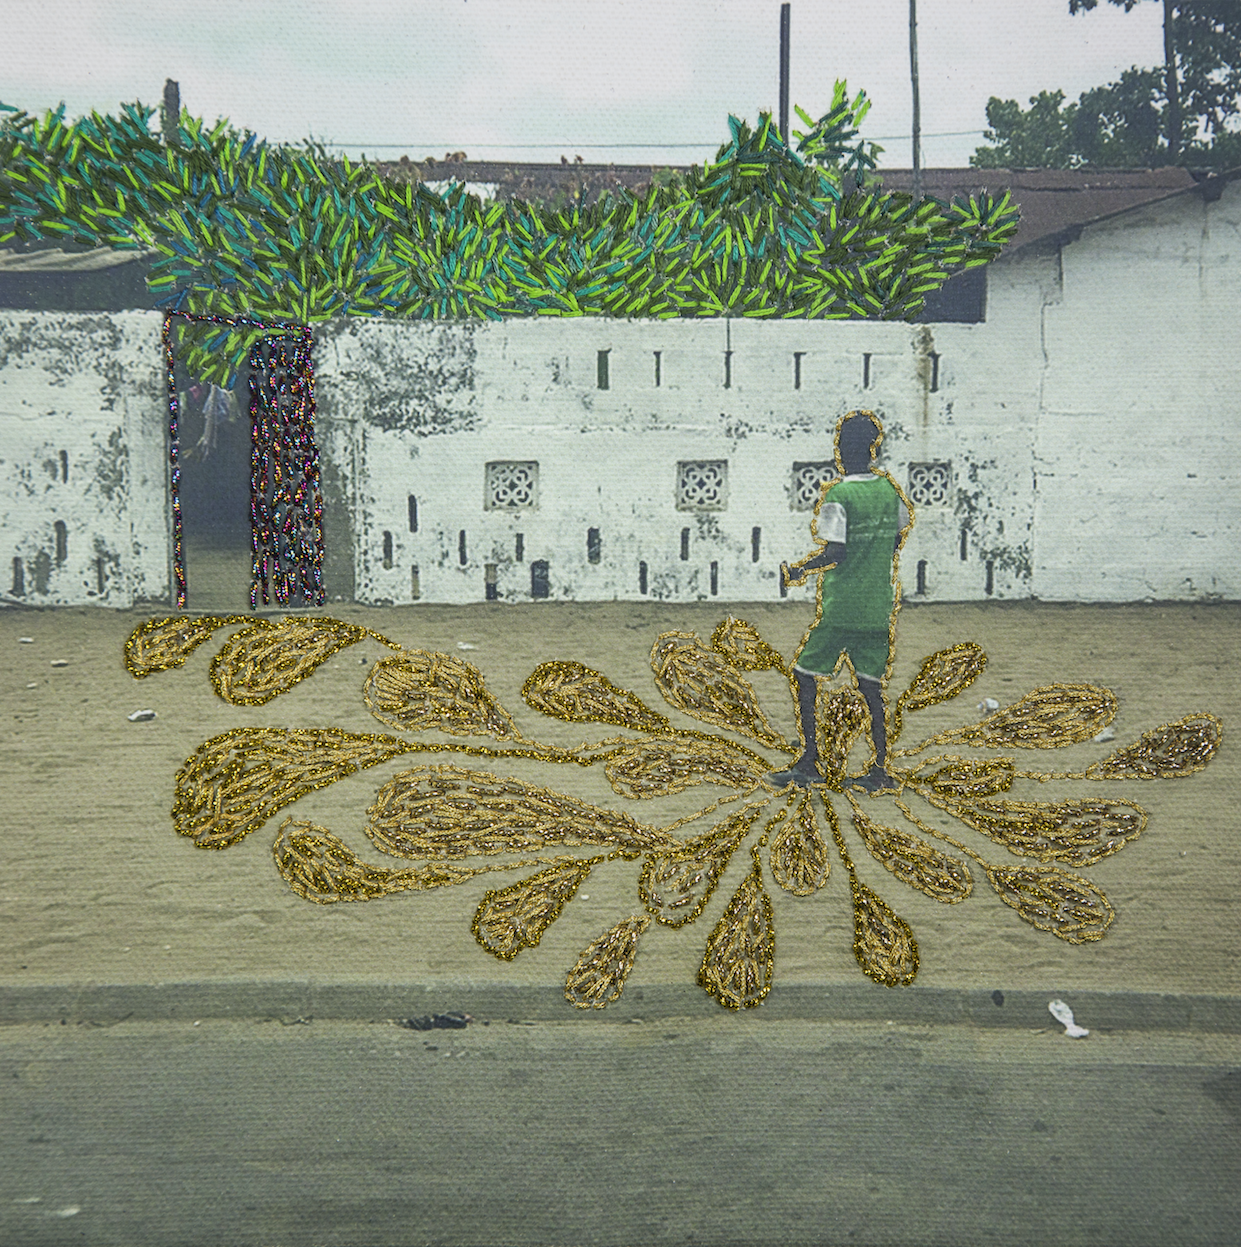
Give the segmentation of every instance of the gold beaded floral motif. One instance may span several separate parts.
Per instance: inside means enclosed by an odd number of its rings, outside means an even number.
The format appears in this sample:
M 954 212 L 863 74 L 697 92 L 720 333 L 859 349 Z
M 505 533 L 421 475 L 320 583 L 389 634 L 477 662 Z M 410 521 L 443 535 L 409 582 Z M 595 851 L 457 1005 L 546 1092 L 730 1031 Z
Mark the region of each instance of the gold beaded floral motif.
M 894 878 L 942 904 L 959 904 L 974 895 L 973 862 L 997 898 L 1031 926 L 1075 945 L 1104 937 L 1116 914 L 1100 887 L 1075 872 L 1127 848 L 1145 829 L 1147 813 L 1126 797 L 1032 799 L 1012 793 L 1019 783 L 1183 778 L 1205 768 L 1221 745 L 1221 721 L 1203 711 L 1151 730 L 1080 771 L 1022 769 L 1017 754 L 1087 742 L 1115 717 L 1117 702 L 1111 691 L 1086 684 L 1047 684 L 982 718 L 889 753 L 889 768 L 901 789 L 869 796 L 850 785 L 873 761 L 864 706 L 851 686 L 820 689 L 821 784 L 778 792 L 768 779 L 794 748 L 769 721 L 745 672 L 790 668 L 749 622 L 726 618 L 707 641 L 679 630 L 658 636 L 651 651 L 652 683 L 672 711 L 720 730 L 683 726 L 579 661 L 540 663 L 521 688 L 528 707 L 573 724 L 604 724 L 623 733 L 565 748 L 525 736 L 473 664 L 455 656 L 410 648 L 341 620 L 226 617 L 154 619 L 136 629 L 125 645 L 125 663 L 136 679 L 178 667 L 219 628 L 240 626 L 211 662 L 211 684 L 231 704 L 259 706 L 293 687 L 336 653 L 369 635 L 397 652 L 370 667 L 362 702 L 392 733 L 357 733 L 338 728 L 236 728 L 202 742 L 176 774 L 173 825 L 199 847 L 221 849 L 237 842 L 304 795 L 402 755 L 452 755 L 402 770 L 379 787 L 362 829 L 377 850 L 414 864 L 394 869 L 367 863 L 326 827 L 285 819 L 272 851 L 278 872 L 296 893 L 318 903 L 373 900 L 456 885 L 486 873 L 535 871 L 486 893 L 471 926 L 480 947 L 505 961 L 538 944 L 594 869 L 635 861 L 637 913 L 621 916 L 584 949 L 566 978 L 565 999 L 578 1008 L 602 1008 L 620 998 L 648 928 L 688 926 L 709 910 L 738 857 L 749 860 L 707 937 L 697 982 L 720 1004 L 734 1009 L 756 1007 L 770 994 L 775 974 L 775 911 L 763 871 L 790 897 L 808 898 L 830 888 L 830 845 L 843 864 L 853 916 L 853 953 L 864 975 L 887 986 L 909 985 L 917 974 L 920 950 L 909 924 L 859 875 L 833 801 L 840 801 L 862 846 Z M 495 771 L 461 764 L 464 758 L 490 766 L 525 762 L 600 768 L 615 794 L 644 804 L 709 785 L 724 794 L 673 822 L 645 819 Z M 930 655 L 892 707 L 891 741 L 909 715 L 956 697 L 982 672 L 987 656 L 974 643 L 959 643 Z M 1022 860 L 1002 865 L 918 815 L 915 800 Z M 943 746 L 1009 750 L 1008 756 L 927 753 Z M 873 802 L 886 800 L 912 830 L 890 825 Z

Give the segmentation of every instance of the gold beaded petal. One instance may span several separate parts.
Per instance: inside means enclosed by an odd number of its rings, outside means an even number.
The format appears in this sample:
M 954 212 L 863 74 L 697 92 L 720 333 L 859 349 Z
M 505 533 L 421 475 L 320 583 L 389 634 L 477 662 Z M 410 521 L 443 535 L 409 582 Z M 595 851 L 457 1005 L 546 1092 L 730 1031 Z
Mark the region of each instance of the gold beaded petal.
M 1090 882 L 1058 867 L 1022 865 L 1014 868 L 983 863 L 989 882 L 1003 901 L 1014 909 L 1027 922 L 1039 929 L 1049 931 L 1067 942 L 1076 944 L 1101 939 L 1114 919 L 1114 910 L 1104 893 Z
M 628 814 L 598 806 L 520 780 L 450 765 L 419 767 L 399 773 L 380 788 L 367 816 L 366 834 L 380 850 L 396 856 L 442 860 L 535 849 L 548 845 L 608 845 L 635 853 L 670 847 L 678 842 L 663 829 L 641 825 Z
M 169 670 L 182 666 L 195 649 L 209 639 L 219 628 L 237 624 L 266 624 L 249 616 L 233 615 L 224 617 L 210 616 L 195 618 L 184 616 L 163 617 L 147 621 L 135 628 L 125 643 L 124 654 L 126 667 L 135 678 L 143 678 L 158 671 Z
M 472 924 L 472 931 L 480 946 L 502 960 L 511 960 L 524 948 L 537 945 L 546 929 L 553 923 L 600 858 L 571 861 L 548 867 L 532 876 L 502 889 L 487 892 L 479 906 Z
M 771 901 L 762 884 L 758 850 L 753 848 L 753 867 L 734 894 L 708 939 L 698 978 L 699 984 L 723 1006 L 734 1009 L 757 1007 L 770 992 L 774 973 L 774 927 Z
M 743 670 L 752 671 L 772 669 L 788 674 L 788 665 L 778 652 L 762 638 L 755 626 L 745 621 L 730 616 L 714 629 L 711 639 L 711 647 L 733 665 Z
M 652 649 L 651 664 L 657 687 L 669 704 L 689 715 L 751 737 L 770 747 L 788 749 L 788 744 L 768 721 L 759 706 L 753 687 L 722 655 L 704 645 L 697 634 L 673 631 L 659 635 Z
M 973 892 L 973 879 L 966 863 L 954 858 L 918 837 L 901 829 L 879 824 L 866 815 L 851 797 L 854 806 L 852 820 L 855 828 L 873 857 L 900 881 L 941 903 L 954 904 L 964 900 Z
M 522 686 L 522 698 L 534 709 L 553 717 L 571 722 L 600 722 L 647 732 L 664 732 L 670 728 L 666 717 L 649 708 L 634 694 L 615 685 L 604 675 L 578 662 L 551 661 L 539 664 Z
M 819 764 L 824 774 L 827 787 L 839 793 L 843 789 L 848 756 L 856 741 L 870 725 L 869 713 L 861 695 L 851 687 L 824 687 L 819 688 L 816 693 L 816 720 Z M 871 762 L 875 758 L 872 749 Z
M 810 896 L 826 883 L 830 870 L 828 849 L 818 826 L 811 792 L 806 790 L 801 797 L 795 814 L 772 838 L 769 851 L 769 863 L 774 880 L 782 889 L 796 896 Z
M 501 740 L 522 739 L 511 718 L 487 690 L 481 674 L 474 665 L 449 654 L 414 649 L 375 663 L 364 685 L 364 700 L 371 714 L 388 725 L 407 731 L 434 729 L 453 735 L 485 734 Z
M 649 855 L 642 867 L 639 879 L 639 894 L 647 909 L 660 923 L 672 927 L 680 927 L 694 920 L 701 914 L 734 852 L 748 833 L 764 807 L 762 803 L 756 803 L 738 811 L 707 832 L 672 849 Z
M 565 998 L 577 1008 L 602 1008 L 618 999 L 634 963 L 640 937 L 652 921 L 648 915 L 640 914 L 622 920 L 590 944 L 582 953 L 566 978 Z
M 653 740 L 640 740 L 617 747 L 608 754 L 605 772 L 614 790 L 622 796 L 644 799 L 674 794 L 695 785 L 711 783 L 742 790 L 755 787 L 771 768 L 765 760 L 748 750 L 718 738 L 666 738 Z
M 1102 780 L 1128 778 L 1151 779 L 1187 776 L 1203 769 L 1215 755 L 1222 741 L 1222 723 L 1214 714 L 1199 713 L 1145 732 L 1134 745 L 1118 750 L 1107 758 L 1093 764 L 1086 769 L 1085 778 Z
M 917 675 L 898 699 L 893 711 L 893 722 L 889 740 L 893 741 L 901 734 L 904 713 L 916 711 L 956 697 L 976 679 L 986 665 L 987 657 L 979 645 L 971 642 L 962 642 L 932 654 L 924 660 Z
M 1033 857 L 1041 861 L 1060 861 L 1079 867 L 1091 865 L 1121 850 L 1141 833 L 1146 824 L 1146 812 L 1133 802 L 1122 800 L 1071 799 L 1058 802 L 980 800 L 968 805 L 950 807 L 951 813 L 969 826 L 1007 848 L 1016 855 Z
M 1089 740 L 1114 719 L 1117 707 L 1115 695 L 1108 689 L 1085 684 L 1054 684 L 1033 690 L 1011 706 L 1001 708 L 977 723 L 946 731 L 931 739 L 934 744 L 963 743 L 999 748 L 1052 748 Z
M 255 621 L 228 639 L 211 663 L 211 680 L 217 694 L 228 703 L 236 705 L 262 705 L 295 686 L 335 653 L 372 635 L 368 629 L 332 619 L 290 617 L 273 624 L 263 621 Z

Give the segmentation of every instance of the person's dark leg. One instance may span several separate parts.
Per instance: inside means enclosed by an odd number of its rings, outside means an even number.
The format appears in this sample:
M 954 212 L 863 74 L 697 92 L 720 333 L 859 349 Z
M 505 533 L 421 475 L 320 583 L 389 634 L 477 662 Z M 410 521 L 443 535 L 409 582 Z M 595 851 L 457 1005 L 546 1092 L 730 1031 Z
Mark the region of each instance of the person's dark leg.
M 875 751 L 875 762 L 868 774 L 855 781 L 868 791 L 875 791 L 882 788 L 894 788 L 898 786 L 886 771 L 887 743 L 885 709 L 881 682 L 860 674 L 857 678 L 858 687 L 867 705 L 871 721 L 871 733 Z
M 803 746 L 803 753 L 790 768 L 770 774 L 769 780 L 779 786 L 795 783 L 803 787 L 823 782 L 818 767 L 817 723 L 815 713 L 815 706 L 817 691 L 817 680 L 812 673 L 794 669 L 794 675 Z

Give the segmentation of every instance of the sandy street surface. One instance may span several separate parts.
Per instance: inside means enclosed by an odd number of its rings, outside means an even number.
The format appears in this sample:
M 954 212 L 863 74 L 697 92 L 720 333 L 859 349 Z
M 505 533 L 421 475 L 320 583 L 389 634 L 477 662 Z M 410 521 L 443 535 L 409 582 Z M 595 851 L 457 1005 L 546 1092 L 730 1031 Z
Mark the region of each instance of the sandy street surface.
M 328 827 L 367 861 L 392 866 L 361 834 L 366 810 L 380 784 L 420 758 L 392 760 L 302 799 L 248 838 L 224 851 L 203 851 L 171 830 L 173 774 L 201 740 L 238 725 L 338 726 L 361 732 L 386 730 L 367 714 L 359 692 L 368 667 L 386 651 L 370 640 L 338 654 L 298 687 L 262 708 L 231 707 L 214 696 L 206 671 L 226 632 L 199 648 L 184 668 L 135 681 L 122 666 L 122 644 L 133 627 L 157 612 L 0 611 L 3 807 L 0 980 L 12 1021 L 72 1011 L 75 988 L 184 986 L 208 1013 L 210 995 L 252 985 L 259 994 L 242 1012 L 262 1013 L 263 984 L 338 991 L 391 984 L 433 1009 L 518 999 L 561 1017 L 564 974 L 587 944 L 619 919 L 638 911 L 635 862 L 600 865 L 538 946 L 503 964 L 480 950 L 469 923 L 483 892 L 517 876 L 495 873 L 459 886 L 356 904 L 314 905 L 291 892 L 273 867 L 270 851 L 278 824 L 288 815 Z M 1128 796 L 1150 811 L 1148 829 L 1120 853 L 1082 871 L 1108 894 L 1118 914 L 1105 940 L 1075 947 L 1026 925 L 989 888 L 976 867 L 974 896 L 947 907 L 907 888 L 870 858 L 845 822 L 860 874 L 914 929 L 922 967 L 911 988 L 888 990 L 863 979 L 854 960 L 846 875 L 838 860 L 824 891 L 802 900 L 768 883 L 775 909 L 777 983 L 765 1009 L 811 1015 L 927 1008 L 938 994 L 1019 993 L 1127 993 L 1235 999 L 1239 993 L 1241 851 L 1235 813 L 1241 762 L 1230 720 L 1241 703 L 1241 607 L 1234 605 L 1055 606 L 1038 604 L 911 606 L 901 614 L 893 692 L 904 688 L 924 655 L 958 640 L 976 640 L 990 655 L 986 671 L 960 699 L 910 715 L 903 743 L 980 717 L 975 705 L 985 696 L 1007 704 L 1031 688 L 1056 681 L 1104 684 L 1119 696 L 1115 743 L 1022 753 L 1018 763 L 1041 769 L 1077 769 L 1159 724 L 1208 709 L 1225 720 L 1224 746 L 1207 771 L 1189 778 L 1145 783 L 1019 782 L 1012 796 Z M 522 703 L 520 684 L 537 663 L 554 657 L 580 660 L 663 710 L 648 667 L 650 644 L 665 629 L 695 630 L 705 637 L 728 612 L 751 620 L 784 655 L 792 654 L 808 619 L 801 604 L 540 604 L 325 611 L 367 625 L 400 642 L 469 658 L 527 736 L 567 745 L 613 733 L 545 718 Z M 719 1012 L 694 983 L 704 939 L 749 865 L 738 852 L 702 920 L 678 930 L 649 929 L 619 1011 L 645 998 L 647 1008 Z M 643 822 L 666 823 L 728 793 L 708 785 L 653 802 L 627 802 L 612 792 L 599 768 L 458 759 L 530 780 L 599 804 L 628 807 Z M 771 671 L 752 677 L 767 715 L 786 733 L 794 732 L 787 682 Z M 921 814 L 995 860 L 1015 862 L 1005 850 L 921 805 Z M 902 821 L 885 797 L 867 807 L 894 825 Z M 129 712 L 154 708 L 155 721 L 130 723 Z M 296 1014 L 309 1006 L 300 995 L 280 1007 Z

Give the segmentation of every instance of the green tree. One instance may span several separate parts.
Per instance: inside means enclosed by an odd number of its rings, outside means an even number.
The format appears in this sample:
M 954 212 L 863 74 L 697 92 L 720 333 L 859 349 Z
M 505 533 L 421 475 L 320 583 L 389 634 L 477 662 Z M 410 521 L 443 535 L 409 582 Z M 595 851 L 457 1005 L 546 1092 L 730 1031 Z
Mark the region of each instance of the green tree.
M 1219 136 L 1234 133 L 1225 126 L 1228 119 L 1241 113 L 1241 0 L 1160 0 L 1163 7 L 1163 133 L 1168 163 L 1179 163 L 1187 147 L 1202 148 L 1202 141 L 1195 142 L 1204 130 L 1208 145 Z M 1100 0 L 1069 0 L 1070 13 L 1094 10 Z M 1130 12 L 1142 0 L 1109 0 Z
M 1072 148 L 1072 138 L 1078 107 L 1073 103 L 1062 108 L 1064 93 L 1058 90 L 1053 92 L 1044 91 L 1030 99 L 1030 109 L 1023 110 L 1016 100 L 1001 100 L 994 96 L 987 102 L 986 115 L 990 128 L 984 132 L 985 139 L 995 146 L 978 148 L 970 160 L 971 166 L 991 168 L 1070 168 L 1079 163 Z

